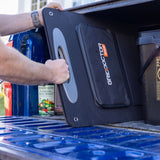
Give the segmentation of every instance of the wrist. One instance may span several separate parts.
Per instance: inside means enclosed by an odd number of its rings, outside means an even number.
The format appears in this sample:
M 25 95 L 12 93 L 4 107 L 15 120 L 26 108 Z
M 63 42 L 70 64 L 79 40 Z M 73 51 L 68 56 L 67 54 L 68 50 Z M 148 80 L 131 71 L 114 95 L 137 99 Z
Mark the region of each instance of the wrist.
M 33 11 L 32 13 L 31 11 L 31 15 L 33 26 L 36 28 L 40 28 L 42 26 L 40 20 L 40 16 L 41 16 L 39 12 L 37 11 Z
M 53 74 L 53 70 L 51 66 L 50 68 L 52 61 L 53 60 L 47 60 L 44 65 L 45 65 L 46 70 L 45 74 L 46 72 L 45 76 L 46 75 L 45 77 L 47 81 L 47 83 L 54 83 Z
M 43 22 L 42 13 L 42 9 L 40 9 L 39 11 L 38 9 L 39 17 L 39 18 L 41 26 L 43 26 Z

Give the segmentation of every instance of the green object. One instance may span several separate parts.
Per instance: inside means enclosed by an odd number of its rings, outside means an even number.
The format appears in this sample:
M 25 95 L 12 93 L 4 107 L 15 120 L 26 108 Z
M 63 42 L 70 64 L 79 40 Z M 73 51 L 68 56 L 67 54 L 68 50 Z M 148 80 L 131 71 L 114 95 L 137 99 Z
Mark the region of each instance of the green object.
M 39 115 L 53 115 L 55 114 L 54 109 L 54 85 L 46 85 L 44 86 L 38 86 L 38 90 L 39 102 Z
M 0 116 L 4 116 L 5 114 L 4 101 L 4 96 L 0 95 Z
M 43 99 L 39 104 L 39 114 L 42 115 L 54 115 L 54 104 L 51 100 L 50 102 L 49 99 Z

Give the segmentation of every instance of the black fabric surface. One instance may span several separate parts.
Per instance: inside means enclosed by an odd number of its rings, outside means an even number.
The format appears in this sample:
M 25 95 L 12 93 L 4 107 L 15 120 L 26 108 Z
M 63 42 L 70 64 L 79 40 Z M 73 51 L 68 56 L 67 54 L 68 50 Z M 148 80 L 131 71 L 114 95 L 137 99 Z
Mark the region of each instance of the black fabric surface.
M 112 65 L 108 68 L 114 68 L 114 72 L 115 76 L 113 76 L 111 69 L 110 74 L 114 78 L 113 83 L 121 82 L 113 88 L 117 88 L 118 93 L 113 93 L 110 95 L 108 91 L 108 96 L 101 97 L 101 92 L 100 90 L 106 82 L 106 80 L 102 86 L 98 83 L 97 87 L 92 87 L 93 85 L 89 77 L 90 76 L 85 63 L 81 45 L 80 45 L 77 33 L 77 26 L 80 24 L 85 24 L 91 26 L 95 26 L 99 28 L 103 28 L 108 29 L 108 26 L 103 22 L 105 21 L 100 21 L 98 17 L 89 16 L 66 11 L 62 12 L 54 9 L 45 8 L 43 12 L 44 27 L 51 59 L 55 59 L 55 50 L 53 34 L 54 29 L 58 28 L 64 36 L 68 50 L 69 55 L 74 76 L 77 87 L 78 95 L 77 101 L 73 104 L 68 98 L 63 85 L 59 85 L 60 93 L 65 116 L 66 120 L 68 124 L 74 127 L 91 126 L 91 125 L 104 124 L 110 123 L 121 122 L 141 119 L 142 115 L 142 108 L 138 106 L 129 105 L 129 101 L 128 96 L 125 92 L 126 90 L 125 85 L 129 84 L 131 83 L 127 81 L 128 79 L 132 80 L 134 75 L 138 71 L 130 72 L 124 82 L 123 80 L 123 76 L 121 72 L 121 68 L 117 69 L 119 66 L 118 60 L 116 56 L 116 52 L 111 34 L 107 31 L 107 39 L 110 38 L 106 45 L 108 52 L 109 58 L 111 58 L 110 53 L 112 51 L 116 60 L 114 65 L 107 60 L 108 65 Z M 138 59 L 130 58 L 130 56 L 136 53 L 132 52 L 134 45 L 133 41 L 126 41 L 129 43 L 125 43 L 125 48 L 121 56 L 125 55 L 125 60 L 126 67 L 131 66 Z M 138 97 L 138 91 L 134 89 L 139 86 L 133 81 L 130 86 L 126 89 L 129 90 L 129 94 L 134 93 L 135 97 Z M 119 36 L 118 42 L 122 42 L 125 40 L 124 35 L 128 39 L 130 39 L 130 35 L 124 33 L 119 34 L 123 36 Z M 101 76 L 96 76 L 91 78 L 97 81 L 101 80 Z M 98 38 L 97 35 L 93 34 L 92 37 L 88 37 L 90 42 L 94 37 L 94 39 Z M 123 49 L 123 45 L 121 43 L 120 48 L 116 44 L 116 49 L 121 50 Z M 100 71 L 95 71 L 91 73 L 95 75 Z M 92 64 L 94 68 L 100 64 Z M 93 63 L 91 58 L 88 64 Z M 119 77 L 115 74 L 120 72 Z M 98 106 L 100 103 L 103 107 Z M 122 73 L 126 76 L 126 72 Z M 119 33 L 119 26 L 117 32 Z M 90 36 L 89 32 L 87 36 Z M 94 95 L 95 91 L 97 95 Z M 92 48 L 92 44 L 90 47 Z M 129 62 L 127 61 L 131 59 Z M 119 96 L 117 99 L 117 95 Z M 113 32 L 113 30 L 110 31 Z M 98 51 L 98 49 L 95 50 Z
M 83 24 L 79 24 L 77 28 L 78 35 L 83 55 L 87 69 L 91 85 L 92 90 L 94 94 L 94 97 L 98 104 L 102 106 L 103 107 L 113 107 L 128 106 L 130 103 L 129 97 L 127 91 L 123 77 L 124 75 L 122 74 L 121 67 L 119 63 L 120 60 L 118 58 L 116 49 L 114 45 L 114 40 L 113 40 L 111 32 L 108 30 L 91 26 Z M 105 49 L 103 51 L 102 45 L 103 45 Z M 106 55 L 105 57 L 105 53 L 106 51 Z

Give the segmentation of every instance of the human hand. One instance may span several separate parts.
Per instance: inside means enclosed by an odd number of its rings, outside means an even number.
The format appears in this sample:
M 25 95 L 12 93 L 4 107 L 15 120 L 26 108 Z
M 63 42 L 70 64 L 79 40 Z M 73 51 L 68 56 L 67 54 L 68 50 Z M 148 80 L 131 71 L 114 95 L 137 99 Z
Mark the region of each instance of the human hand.
M 60 84 L 68 80 L 69 78 L 69 68 L 64 59 L 59 59 L 55 60 L 47 60 L 45 64 L 48 69 L 49 69 L 52 76 L 51 79 L 51 83 L 58 84 Z
M 58 9 L 61 11 L 62 11 L 62 8 L 60 4 L 58 3 L 50 2 L 52 3 L 49 3 L 42 8 L 38 11 L 39 13 L 39 18 L 41 25 L 45 24 L 43 22 L 42 14 L 42 10 L 45 8 L 49 8 Z

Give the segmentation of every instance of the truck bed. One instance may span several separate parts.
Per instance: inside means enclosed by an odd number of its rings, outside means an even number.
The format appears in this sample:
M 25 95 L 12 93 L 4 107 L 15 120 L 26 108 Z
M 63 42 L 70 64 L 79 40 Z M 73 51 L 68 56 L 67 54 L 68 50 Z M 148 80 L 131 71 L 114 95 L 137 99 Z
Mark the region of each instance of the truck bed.
M 112 160 L 152 160 L 160 160 L 160 126 L 154 126 L 144 123 L 144 121 L 136 121 L 97 126 L 78 128 L 72 128 L 65 122 L 64 117 L 52 118 L 45 117 L 43 118 L 38 116 L 34 117 L 29 117 L 13 116 L 11 117 L 0 117 L 0 159 L 6 160 L 11 159 L 22 160 L 37 160 L 38 158 L 42 160 L 80 159 L 91 160 L 99 160 L 103 159 Z M 99 18 L 111 21 L 115 27 L 116 26 L 115 21 L 124 30 L 128 29 L 130 34 L 136 34 L 138 39 L 138 32 L 144 29 L 144 27 L 151 27 L 155 25 L 160 26 L 157 16 L 159 13 L 160 6 L 157 0 L 107 0 L 106 1 L 93 4 L 70 9 L 70 11 L 86 14 L 90 14 Z M 103 22 L 107 24 L 107 21 Z
M 20 160 L 24 159 L 30 160 L 34 160 L 38 158 L 45 159 L 45 160 L 54 159 L 58 160 L 61 159 L 85 159 L 90 160 L 105 159 L 109 160 L 128 159 L 137 159 L 141 160 L 156 159 L 160 159 L 160 126 L 154 126 L 146 124 L 142 121 L 132 122 L 128 122 L 116 124 L 101 126 L 97 126 L 78 128 L 73 128 L 67 125 L 63 119 L 64 118 L 57 118 L 62 120 L 56 120 L 56 118 L 49 119 L 37 117 L 18 117 L 14 116 L 12 117 L 0 117 L 0 159 L 15 159 Z

